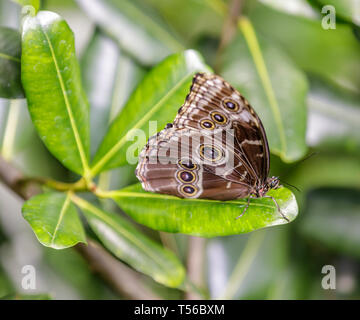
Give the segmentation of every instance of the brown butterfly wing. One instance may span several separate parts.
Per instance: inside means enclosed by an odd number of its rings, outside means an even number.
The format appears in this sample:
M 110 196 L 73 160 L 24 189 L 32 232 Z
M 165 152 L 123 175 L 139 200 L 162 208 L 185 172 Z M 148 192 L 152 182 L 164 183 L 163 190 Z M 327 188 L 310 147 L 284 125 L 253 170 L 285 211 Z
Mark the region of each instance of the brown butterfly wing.
M 226 161 L 229 155 L 230 150 L 221 145 L 221 139 L 207 133 L 203 134 L 199 131 L 194 130 L 190 128 L 171 128 L 163 130 L 155 136 L 151 137 L 139 157 L 139 163 L 136 172 L 138 178 L 142 183 L 143 188 L 148 191 L 173 195 L 184 198 L 205 198 L 223 200 L 228 200 L 238 198 L 242 198 L 248 196 L 251 190 L 247 174 L 246 167 L 241 164 L 239 158 L 234 160 L 235 166 L 229 168 Z M 216 148 L 220 156 L 214 161 L 214 159 L 205 157 L 206 152 L 200 150 L 202 146 L 209 148 Z
M 217 75 L 199 73 L 194 76 L 192 86 L 184 104 L 180 109 L 173 123 L 174 127 L 182 127 L 193 128 L 199 130 L 215 131 L 221 129 L 226 130 L 233 129 L 235 143 L 234 148 L 241 160 L 248 168 L 249 173 L 254 179 L 249 183 L 253 185 L 257 182 L 264 183 L 269 173 L 269 149 L 265 132 L 261 121 L 254 110 L 243 96 L 227 82 Z

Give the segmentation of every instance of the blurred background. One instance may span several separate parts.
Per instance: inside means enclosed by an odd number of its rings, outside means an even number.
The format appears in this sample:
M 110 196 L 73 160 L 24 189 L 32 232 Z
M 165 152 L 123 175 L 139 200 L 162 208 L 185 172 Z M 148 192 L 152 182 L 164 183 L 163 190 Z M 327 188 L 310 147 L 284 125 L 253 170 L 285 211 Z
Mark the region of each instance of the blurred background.
M 288 225 L 257 231 L 252 234 L 205 239 L 160 233 L 138 226 L 147 234 L 172 249 L 187 266 L 189 275 L 209 298 L 221 297 L 228 299 L 360 299 L 360 1 L 356 0 L 257 0 L 238 1 L 206 0 L 62 0 L 42 0 L 40 9 L 54 11 L 64 18 L 74 32 L 77 52 L 83 75 L 83 83 L 91 105 L 92 151 L 96 149 L 107 128 L 108 122 L 121 108 L 132 91 L 149 69 L 171 53 L 190 48 L 198 50 L 213 69 L 240 90 L 255 107 L 263 103 L 261 89 L 257 88 L 258 78 L 244 38 L 234 22 L 237 12 L 247 16 L 253 25 L 269 70 L 276 75 L 272 84 L 281 104 L 300 109 L 299 118 L 284 119 L 297 127 L 306 116 L 306 125 L 302 130 L 305 137 L 292 137 L 307 142 L 294 151 L 292 160 L 285 162 L 273 154 L 271 160 L 271 173 L 293 187 L 300 208 L 298 218 Z M 164 287 L 118 261 L 119 265 L 135 287 L 132 291 L 116 286 L 75 249 L 55 250 L 42 247 L 21 215 L 22 200 L 0 182 L 0 297 L 25 297 L 29 294 L 36 294 L 38 298 L 67 299 L 108 299 L 147 298 L 180 299 L 186 297 L 182 291 Z M 28 115 L 25 99 L 9 100 L 0 98 L 0 156 L 25 176 L 50 177 L 64 181 L 72 178 L 70 173 L 51 156 L 37 136 Z M 0 0 L 0 25 L 18 29 L 21 21 L 21 8 L 10 0 Z M 117 189 L 137 181 L 132 166 L 117 169 L 102 177 L 113 188 Z M 23 265 L 34 265 L 37 271 L 37 290 L 24 290 L 21 285 Z M 327 290 L 322 287 L 324 265 L 333 265 L 336 271 L 336 290 Z M 335 29 L 329 18 L 332 7 L 336 13 Z M 103 202 L 104 207 L 117 210 L 111 202 Z M 148 296 L 135 296 L 143 288 Z M 331 5 L 330 11 L 322 12 L 324 6 Z

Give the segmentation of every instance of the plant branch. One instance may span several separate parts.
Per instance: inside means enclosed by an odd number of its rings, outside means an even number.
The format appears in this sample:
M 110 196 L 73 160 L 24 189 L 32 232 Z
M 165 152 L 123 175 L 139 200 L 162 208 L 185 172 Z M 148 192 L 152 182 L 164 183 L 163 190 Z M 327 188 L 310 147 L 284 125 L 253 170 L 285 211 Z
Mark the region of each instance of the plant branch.
M 86 181 L 83 177 L 77 181 L 73 183 L 67 183 L 50 179 L 47 179 L 39 177 L 33 177 L 29 178 L 24 178 L 19 180 L 18 183 L 24 187 L 29 184 L 38 184 L 46 186 L 58 191 L 66 192 L 69 191 L 91 191 L 91 190 L 88 186 Z

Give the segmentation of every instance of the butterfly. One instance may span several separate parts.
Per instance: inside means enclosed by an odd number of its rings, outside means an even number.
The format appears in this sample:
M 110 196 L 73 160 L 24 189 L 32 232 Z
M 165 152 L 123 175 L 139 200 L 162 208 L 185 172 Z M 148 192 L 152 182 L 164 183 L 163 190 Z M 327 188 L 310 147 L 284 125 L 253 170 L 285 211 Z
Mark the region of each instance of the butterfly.
M 149 139 L 139 156 L 139 162 L 135 172 L 144 190 L 159 193 L 172 195 L 183 198 L 201 198 L 225 201 L 240 198 L 248 198 L 245 208 L 239 218 L 245 213 L 252 198 L 268 197 L 272 199 L 283 218 L 289 220 L 281 211 L 279 206 L 274 198 L 265 194 L 271 189 L 276 189 L 281 185 L 278 177 L 268 177 L 270 166 L 270 153 L 265 131 L 260 119 L 247 100 L 235 89 L 231 85 L 218 75 L 203 73 L 198 73 L 194 75 L 191 87 L 184 104 L 180 107 L 173 123 L 167 124 L 165 128 Z

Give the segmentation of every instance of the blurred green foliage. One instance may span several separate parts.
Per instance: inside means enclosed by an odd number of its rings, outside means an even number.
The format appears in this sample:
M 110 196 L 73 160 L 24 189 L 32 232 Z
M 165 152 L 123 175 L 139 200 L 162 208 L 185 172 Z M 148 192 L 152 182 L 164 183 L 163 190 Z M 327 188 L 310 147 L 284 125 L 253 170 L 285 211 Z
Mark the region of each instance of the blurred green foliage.
M 201 1 L 161 0 L 112 1 L 108 0 L 64 1 L 42 0 L 40 10 L 51 10 L 62 16 L 74 32 L 76 43 L 84 43 L 76 51 L 80 62 L 83 86 L 90 104 L 91 138 L 91 155 L 95 153 L 112 122 L 119 113 L 122 127 L 113 127 L 112 131 L 121 130 L 128 119 L 120 111 L 135 102 L 139 104 L 156 94 L 156 85 L 141 98 L 127 101 L 138 84 L 154 65 L 170 54 L 187 49 L 196 49 L 206 58 L 205 62 L 236 87 L 246 96 L 260 116 L 268 133 L 271 150 L 271 173 L 279 176 L 283 182 L 296 186 L 300 191 L 294 190 L 301 214 L 291 224 L 254 232 L 250 234 L 213 238 L 207 241 L 205 253 L 204 288 L 211 298 L 244 299 L 358 299 L 360 295 L 360 219 L 360 134 L 360 69 L 359 14 L 349 1 L 261 0 L 243 0 L 242 13 L 250 22 L 234 27 L 232 39 L 219 51 L 224 35 L 231 33 L 227 22 L 231 19 L 228 8 L 233 8 L 232 1 L 212 0 Z M 21 87 L 18 81 L 8 90 L 0 88 L 0 155 L 28 176 L 49 178 L 64 181 L 73 181 L 74 177 L 47 150 L 38 136 L 28 114 L 25 100 L 7 100 L 17 97 Z M 103 280 L 93 275 L 85 261 L 72 249 L 57 251 L 36 244 L 43 272 L 53 275 L 42 278 L 48 285 L 41 287 L 53 298 L 67 296 L 77 298 L 118 298 Z M 16 260 L 15 243 L 20 241 L 16 223 L 10 223 L 9 215 L 20 215 L 20 211 L 9 212 L 3 203 L 9 197 L 0 188 L 0 293 L 0 297 L 16 298 L 15 293 L 21 291 L 21 273 L 12 273 L 28 261 Z M 124 188 L 134 182 L 133 165 L 127 165 L 100 174 L 98 184 L 103 190 Z M 0 39 L 5 27 L 11 27 L 15 35 L 21 19 L 21 9 L 9 0 L 0 2 Z M 157 283 L 143 275 L 142 282 L 152 291 L 164 298 L 183 297 L 182 292 Z M 116 254 L 121 242 L 111 242 L 113 238 L 103 239 L 98 222 L 93 222 L 94 235 L 85 224 L 89 237 L 99 240 L 120 259 L 124 259 L 124 251 Z M 187 246 L 188 238 L 182 235 L 171 235 L 171 246 L 165 241 L 183 263 L 192 248 Z M 323 265 L 335 265 L 337 278 L 337 290 L 324 290 L 321 286 Z M 324 30 L 321 25 L 323 5 L 334 5 L 336 10 L 336 29 Z M 135 232 L 142 232 L 150 247 L 160 238 L 158 233 L 137 225 Z M 4 62 L 1 53 L 12 53 L 18 59 L 15 41 L 10 45 L 0 40 L 0 69 Z M 11 83 L 19 76 L 10 71 L 0 75 L 2 83 Z M 106 210 L 122 212 L 105 199 L 95 204 Z M 50 149 L 66 167 L 68 151 L 59 156 Z M 116 157 L 111 168 L 125 164 L 120 157 Z M 170 115 L 163 115 L 159 121 L 171 122 Z M 167 89 L 159 82 L 158 95 Z M 55 279 L 66 282 L 66 291 Z M 75 59 L 70 51 L 64 59 Z M 82 174 L 81 163 L 75 171 Z M 13 67 L 13 58 L 5 67 Z M 128 210 L 134 210 L 129 200 Z

